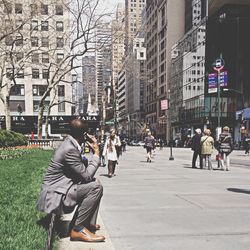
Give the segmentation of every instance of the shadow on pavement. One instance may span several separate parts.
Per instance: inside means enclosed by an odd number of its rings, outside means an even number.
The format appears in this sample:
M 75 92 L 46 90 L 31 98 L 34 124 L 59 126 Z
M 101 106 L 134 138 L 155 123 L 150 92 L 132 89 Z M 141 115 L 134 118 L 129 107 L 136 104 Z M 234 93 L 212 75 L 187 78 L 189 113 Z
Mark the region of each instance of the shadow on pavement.
M 108 174 L 101 174 L 98 176 L 103 176 L 109 178 L 110 178 Z
M 250 194 L 250 190 L 249 189 L 245 189 L 233 188 L 227 188 L 228 191 L 232 192 L 241 193 Z

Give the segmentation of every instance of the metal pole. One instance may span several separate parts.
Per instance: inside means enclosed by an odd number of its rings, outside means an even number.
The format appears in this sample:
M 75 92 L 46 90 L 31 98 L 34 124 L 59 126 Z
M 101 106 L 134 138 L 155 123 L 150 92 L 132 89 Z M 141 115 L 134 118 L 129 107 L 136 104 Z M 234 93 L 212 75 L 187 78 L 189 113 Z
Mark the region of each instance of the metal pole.
M 220 70 L 218 70 L 218 76 L 217 91 L 218 106 L 218 130 L 220 127 L 220 118 L 221 114 L 220 95 Z
M 172 152 L 172 141 L 171 139 L 170 148 L 170 155 L 169 160 L 174 160 L 174 158 Z
M 173 144 L 173 132 L 171 126 L 171 119 L 170 104 L 169 106 L 170 100 L 170 91 L 168 91 L 168 96 L 169 94 L 168 101 L 168 111 L 167 115 L 168 115 L 167 119 L 168 125 L 167 123 L 168 128 L 168 132 L 167 136 L 168 135 L 170 150 L 170 155 L 169 160 L 174 160 L 172 148 Z

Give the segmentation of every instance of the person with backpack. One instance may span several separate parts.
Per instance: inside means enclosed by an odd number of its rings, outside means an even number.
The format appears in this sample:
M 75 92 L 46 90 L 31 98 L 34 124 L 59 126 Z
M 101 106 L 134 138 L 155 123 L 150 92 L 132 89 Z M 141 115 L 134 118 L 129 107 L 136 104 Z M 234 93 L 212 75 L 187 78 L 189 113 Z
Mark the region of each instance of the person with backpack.
M 195 130 L 195 135 L 192 137 L 190 145 L 191 145 L 191 149 L 193 150 L 192 167 L 193 168 L 197 168 L 196 165 L 196 161 L 198 156 L 199 156 L 200 168 L 201 169 L 203 168 L 201 152 L 201 139 L 202 135 L 200 127 Z
M 230 131 L 229 127 L 228 126 L 224 126 L 223 129 L 222 133 L 220 134 L 218 144 L 219 142 L 219 146 L 218 150 L 221 156 L 219 161 L 221 167 L 224 171 L 225 167 L 225 163 L 226 165 L 226 171 L 230 170 L 229 169 L 230 163 L 229 154 L 232 152 L 233 148 L 233 142 L 232 137 L 229 131 Z

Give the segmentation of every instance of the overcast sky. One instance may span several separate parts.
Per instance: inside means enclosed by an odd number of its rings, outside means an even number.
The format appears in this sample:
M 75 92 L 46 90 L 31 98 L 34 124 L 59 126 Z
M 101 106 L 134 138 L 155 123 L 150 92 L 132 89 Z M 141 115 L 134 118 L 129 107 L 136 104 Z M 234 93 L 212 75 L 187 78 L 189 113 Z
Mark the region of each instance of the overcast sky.
M 124 3 L 125 6 L 125 0 L 100 0 L 100 4 L 103 8 L 103 10 L 107 10 L 109 12 L 114 12 L 115 14 L 116 8 L 118 3 Z

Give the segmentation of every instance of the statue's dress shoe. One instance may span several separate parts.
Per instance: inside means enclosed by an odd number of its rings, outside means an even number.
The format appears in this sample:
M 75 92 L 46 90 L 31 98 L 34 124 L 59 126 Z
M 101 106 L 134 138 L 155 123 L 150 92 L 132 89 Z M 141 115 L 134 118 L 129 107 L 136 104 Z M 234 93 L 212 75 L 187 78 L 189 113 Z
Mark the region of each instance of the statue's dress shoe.
M 94 226 L 94 224 L 90 224 L 89 226 L 91 230 L 100 230 L 101 226 L 99 224 L 95 224 Z
M 100 236 L 95 234 L 91 232 L 86 228 L 83 228 L 82 230 L 78 232 L 79 231 L 71 230 L 70 235 L 70 240 L 72 241 L 76 241 L 93 242 L 102 242 L 106 239 L 105 238 L 104 236 Z

